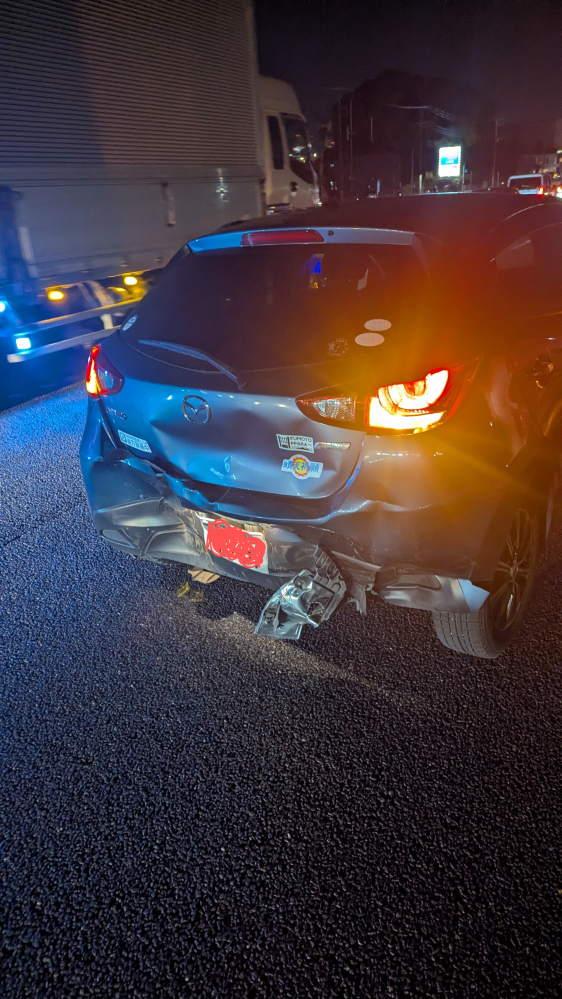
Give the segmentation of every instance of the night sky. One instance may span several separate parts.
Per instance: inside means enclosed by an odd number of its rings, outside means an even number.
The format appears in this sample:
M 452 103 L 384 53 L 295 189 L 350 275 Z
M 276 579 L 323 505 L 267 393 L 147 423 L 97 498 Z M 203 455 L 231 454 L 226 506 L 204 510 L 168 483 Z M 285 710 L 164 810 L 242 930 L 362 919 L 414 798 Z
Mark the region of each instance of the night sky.
M 389 68 L 431 75 L 442 75 L 464 80 L 479 87 L 495 104 L 497 113 L 510 121 L 537 120 L 562 116 L 562 0 L 379 0 L 255 0 L 260 70 L 295 84 L 302 106 L 313 130 L 330 115 L 330 108 L 340 94 L 328 88 L 351 88 Z

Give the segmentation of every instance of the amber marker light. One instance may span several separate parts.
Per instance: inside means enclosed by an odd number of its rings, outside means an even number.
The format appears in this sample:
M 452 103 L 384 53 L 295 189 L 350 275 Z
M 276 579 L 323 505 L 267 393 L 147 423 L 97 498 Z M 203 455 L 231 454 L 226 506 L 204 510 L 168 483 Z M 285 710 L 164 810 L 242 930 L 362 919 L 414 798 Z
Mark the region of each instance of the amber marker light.
M 48 296 L 49 300 L 56 302 L 64 299 L 65 297 L 64 293 L 58 289 L 53 289 L 48 292 Z

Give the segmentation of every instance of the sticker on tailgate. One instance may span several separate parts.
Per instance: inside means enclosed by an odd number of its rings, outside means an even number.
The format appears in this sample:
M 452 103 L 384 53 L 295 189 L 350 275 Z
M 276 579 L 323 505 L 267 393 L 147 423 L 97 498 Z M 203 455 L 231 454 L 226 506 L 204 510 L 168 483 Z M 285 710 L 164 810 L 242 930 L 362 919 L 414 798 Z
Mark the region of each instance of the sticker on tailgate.
M 146 452 L 150 453 L 151 449 L 147 441 L 126 433 L 118 429 L 118 434 L 121 442 L 130 447 Z
M 317 478 L 322 474 L 323 467 L 323 463 L 310 460 L 303 455 L 296 455 L 291 458 L 284 459 L 281 466 L 281 470 L 292 473 L 298 479 L 302 479 L 310 477 Z
M 301 450 L 314 453 L 314 447 L 313 438 L 309 436 L 277 434 L 277 440 L 279 448 L 287 450 Z

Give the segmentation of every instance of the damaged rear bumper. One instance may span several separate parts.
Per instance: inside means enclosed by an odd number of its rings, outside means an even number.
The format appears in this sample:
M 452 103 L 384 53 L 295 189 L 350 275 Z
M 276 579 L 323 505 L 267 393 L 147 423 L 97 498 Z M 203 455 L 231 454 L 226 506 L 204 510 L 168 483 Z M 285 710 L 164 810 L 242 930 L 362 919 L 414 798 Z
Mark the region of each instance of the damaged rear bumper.
M 206 525 L 214 516 L 207 511 L 198 511 L 184 507 L 173 497 L 153 497 L 94 511 L 94 524 L 99 534 L 114 547 L 132 556 L 161 563 L 176 562 L 263 586 L 268 589 L 276 589 L 303 569 L 313 569 L 317 546 L 301 539 L 296 535 L 277 526 L 236 521 L 226 518 L 228 522 L 249 532 L 259 531 L 265 537 L 268 555 L 266 572 L 248 568 L 238 562 L 217 556 L 206 547 Z M 215 518 L 224 520 L 218 512 Z
M 366 595 L 371 593 L 394 605 L 425 610 L 472 613 L 480 609 L 489 592 L 466 579 L 421 571 L 414 566 L 401 566 L 382 569 L 380 565 L 356 559 L 303 539 L 293 532 L 277 525 L 226 520 L 248 532 L 260 531 L 266 540 L 268 556 L 266 573 L 213 554 L 206 546 L 205 525 L 210 519 L 209 512 L 185 508 L 173 494 L 141 498 L 128 503 L 94 511 L 94 524 L 99 534 L 114 547 L 132 556 L 162 563 L 176 562 L 251 583 L 276 591 L 264 609 L 256 633 L 272 637 L 299 638 L 303 623 L 316 626 L 331 616 L 346 595 L 361 613 L 366 613 Z
M 398 531 L 374 503 L 372 515 L 362 503 L 357 510 L 337 508 L 334 517 L 299 518 L 293 508 L 285 521 L 281 506 L 270 521 L 265 511 L 254 512 L 254 495 L 240 493 L 237 507 L 226 512 L 210 496 L 198 491 L 196 482 L 187 487 L 157 465 L 116 446 L 93 407 L 81 447 L 82 468 L 96 530 L 110 545 L 132 556 L 160 563 L 175 563 L 259 585 L 274 593 L 261 618 L 258 633 L 297 638 L 304 622 L 315 626 L 328 618 L 345 598 L 365 614 L 367 594 L 377 595 L 391 604 L 430 611 L 473 613 L 481 607 L 489 593 L 468 578 L 476 562 L 468 557 L 450 559 L 450 538 L 446 533 L 440 547 L 423 544 L 428 559 L 420 566 L 416 544 L 420 519 L 418 510 L 403 513 L 399 545 L 394 544 Z M 266 543 L 267 559 L 259 569 L 246 567 L 235 558 L 217 556 L 207 545 L 207 528 L 215 520 L 220 520 L 249 533 L 258 533 Z M 441 520 L 437 509 L 431 522 L 434 535 Z M 424 508 L 421 515 L 428 518 L 432 510 Z

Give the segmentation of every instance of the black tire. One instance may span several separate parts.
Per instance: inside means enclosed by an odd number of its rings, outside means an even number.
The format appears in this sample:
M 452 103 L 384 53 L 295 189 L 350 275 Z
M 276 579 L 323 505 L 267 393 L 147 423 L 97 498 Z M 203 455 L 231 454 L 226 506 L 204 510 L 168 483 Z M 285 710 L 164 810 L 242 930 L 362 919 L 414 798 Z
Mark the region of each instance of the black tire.
M 521 627 L 531 595 L 537 563 L 540 551 L 542 535 L 538 513 L 522 504 L 515 513 L 492 583 L 489 596 L 478 612 L 465 614 L 433 611 L 434 627 L 438 638 L 446 647 L 454 651 L 486 659 L 496 658 L 511 644 Z

